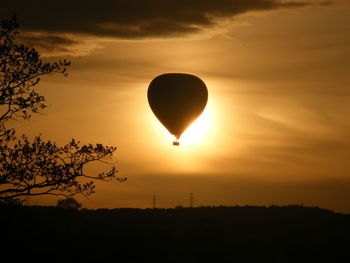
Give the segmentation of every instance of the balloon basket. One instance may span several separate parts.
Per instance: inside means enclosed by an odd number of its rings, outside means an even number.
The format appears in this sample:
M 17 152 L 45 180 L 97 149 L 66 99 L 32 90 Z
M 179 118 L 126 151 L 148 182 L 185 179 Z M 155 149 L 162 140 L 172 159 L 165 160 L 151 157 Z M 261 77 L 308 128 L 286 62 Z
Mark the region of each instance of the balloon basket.
M 180 144 L 181 143 L 177 140 L 173 142 L 173 146 L 179 146 Z

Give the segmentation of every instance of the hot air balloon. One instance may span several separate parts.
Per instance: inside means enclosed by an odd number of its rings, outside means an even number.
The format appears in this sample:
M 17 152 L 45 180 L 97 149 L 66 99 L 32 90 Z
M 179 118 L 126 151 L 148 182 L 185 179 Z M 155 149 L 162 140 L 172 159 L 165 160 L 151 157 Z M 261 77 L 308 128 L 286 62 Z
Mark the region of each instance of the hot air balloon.
M 208 91 L 204 82 L 199 78 L 193 75 L 180 73 L 166 73 L 168 74 L 163 74 L 153 79 L 148 88 L 147 97 L 148 95 L 148 101 L 152 111 L 158 119 L 176 139 L 172 144 L 178 146 L 180 137 L 187 128 L 194 120 L 198 118 L 205 108 L 208 100 Z

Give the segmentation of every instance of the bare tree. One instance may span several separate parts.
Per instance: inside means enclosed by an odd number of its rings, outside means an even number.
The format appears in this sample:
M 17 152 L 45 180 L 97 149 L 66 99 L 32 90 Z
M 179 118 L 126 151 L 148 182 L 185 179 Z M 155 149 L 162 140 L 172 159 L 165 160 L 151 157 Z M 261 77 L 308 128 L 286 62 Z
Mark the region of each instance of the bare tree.
M 33 113 L 38 113 L 46 107 L 45 98 L 36 91 L 35 87 L 40 81 L 40 77 L 54 73 L 59 73 L 67 77 L 67 69 L 70 65 L 70 61 L 62 60 L 52 63 L 44 63 L 39 54 L 35 49 L 16 43 L 16 37 L 19 33 L 18 29 L 19 25 L 15 16 L 1 22 L 0 37 L 0 201 L 30 195 L 58 195 L 71 196 L 78 193 L 86 195 L 93 193 L 95 188 L 94 181 L 99 180 L 107 181 L 116 180 L 125 182 L 126 178 L 116 177 L 117 170 L 114 166 L 108 171 L 93 176 L 85 173 L 84 169 L 88 163 L 110 159 L 117 148 L 100 144 L 81 145 L 75 139 L 60 148 L 53 141 L 44 141 L 39 134 L 32 142 L 24 134 L 17 140 L 15 130 L 6 126 L 7 122 L 12 119 L 29 119 Z

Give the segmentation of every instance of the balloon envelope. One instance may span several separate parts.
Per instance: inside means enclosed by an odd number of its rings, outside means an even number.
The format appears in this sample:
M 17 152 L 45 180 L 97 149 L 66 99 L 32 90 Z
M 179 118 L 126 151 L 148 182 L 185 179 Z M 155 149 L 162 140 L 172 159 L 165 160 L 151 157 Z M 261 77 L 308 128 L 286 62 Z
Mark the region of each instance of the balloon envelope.
M 152 80 L 148 89 L 148 102 L 153 112 L 158 119 L 168 130 L 172 134 L 178 139 L 186 129 L 203 111 L 207 103 L 208 97 L 208 91 L 204 82 L 199 78 L 193 75 L 180 73 L 168 73 L 159 76 Z

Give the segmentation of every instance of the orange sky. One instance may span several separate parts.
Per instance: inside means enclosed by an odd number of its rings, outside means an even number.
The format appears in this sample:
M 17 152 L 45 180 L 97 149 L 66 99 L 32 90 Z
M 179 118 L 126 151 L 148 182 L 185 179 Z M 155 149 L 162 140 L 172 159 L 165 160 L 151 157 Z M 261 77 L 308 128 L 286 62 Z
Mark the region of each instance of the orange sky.
M 48 59 L 67 58 L 73 62 L 68 77 L 48 76 L 38 88 L 45 96 L 49 106 L 45 111 L 46 116 L 36 115 L 29 121 L 19 121 L 12 124 L 21 132 L 34 136 L 40 133 L 46 138 L 62 144 L 74 137 L 84 143 L 101 143 L 118 147 L 114 160 L 121 176 L 129 177 L 126 183 L 98 183 L 96 193 L 88 198 L 78 197 L 85 207 L 151 207 L 153 194 L 157 195 L 157 206 L 162 207 L 173 207 L 177 205 L 189 205 L 189 193 L 194 192 L 196 205 L 269 205 L 300 204 L 323 207 L 350 213 L 350 178 L 348 164 L 350 156 L 350 4 L 346 1 L 335 1 L 332 5 L 310 6 L 261 11 L 251 10 L 228 17 L 223 15 L 214 26 L 201 25 L 202 31 L 184 34 L 131 38 L 72 32 L 62 32 L 49 29 L 26 29 L 23 37 L 41 36 L 58 32 L 60 37 L 81 41 L 50 49 L 38 42 L 38 47 Z M 206 83 L 209 91 L 209 101 L 202 124 L 200 140 L 188 145 L 173 148 L 171 139 L 149 108 L 146 96 L 148 85 L 155 76 L 169 72 L 182 72 L 197 75 Z M 54 204 L 53 199 L 32 199 L 31 203 Z M 101 170 L 105 165 L 97 164 L 90 167 L 91 173 Z M 306 3 L 319 3 L 322 1 L 302 1 Z

